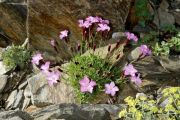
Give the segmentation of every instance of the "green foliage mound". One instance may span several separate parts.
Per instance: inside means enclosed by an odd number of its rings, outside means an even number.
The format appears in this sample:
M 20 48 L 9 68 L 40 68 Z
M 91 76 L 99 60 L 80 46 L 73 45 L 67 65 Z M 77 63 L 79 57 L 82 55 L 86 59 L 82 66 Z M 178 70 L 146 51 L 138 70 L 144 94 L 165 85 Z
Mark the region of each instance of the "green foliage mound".
M 3 61 L 4 65 L 6 65 L 7 68 L 14 68 L 18 66 L 18 67 L 22 68 L 27 64 L 28 60 L 30 60 L 31 55 L 29 51 L 24 47 L 22 46 L 17 46 L 13 45 L 6 48 L 6 49 L 2 54 Z
M 77 95 L 77 100 L 81 103 L 87 103 L 93 100 L 97 97 L 96 96 L 103 92 L 105 84 L 110 82 L 113 81 L 118 85 L 120 85 L 121 81 L 119 80 L 120 70 L 119 68 L 113 67 L 105 60 L 97 56 L 90 54 L 92 55 L 86 56 L 79 56 L 79 55 L 73 58 L 69 65 L 66 67 L 69 78 L 69 81 L 73 87 Z M 96 86 L 94 89 L 92 94 L 90 93 L 82 93 L 80 90 L 80 86 L 79 81 L 83 79 L 86 75 L 92 80 L 96 81 Z

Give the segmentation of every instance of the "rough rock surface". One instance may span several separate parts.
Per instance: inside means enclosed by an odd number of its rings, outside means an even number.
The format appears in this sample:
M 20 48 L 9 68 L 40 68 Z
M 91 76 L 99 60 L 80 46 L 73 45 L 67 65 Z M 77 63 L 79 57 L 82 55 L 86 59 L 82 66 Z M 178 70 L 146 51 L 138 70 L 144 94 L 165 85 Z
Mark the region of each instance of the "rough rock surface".
M 2 75 L 6 73 L 7 72 L 8 72 L 5 66 L 1 60 L 0 62 L 0 75 Z
M 94 1 L 90 0 L 76 0 L 73 2 L 70 0 L 56 0 L 52 1 L 44 0 L 29 0 L 29 25 L 30 27 L 29 31 L 31 42 L 32 45 L 36 48 L 43 50 L 54 52 L 52 48 L 49 44 L 49 40 L 53 38 L 59 40 L 59 32 L 62 30 L 67 29 L 71 31 L 70 36 L 71 41 L 74 41 L 81 40 L 81 30 L 78 26 L 78 19 L 82 19 L 86 17 L 91 15 L 93 16 L 98 15 L 104 17 L 105 19 L 109 19 L 112 24 L 114 29 L 119 29 L 124 28 L 124 24 L 129 10 L 130 0 L 112 1 L 106 0 L 102 1 L 98 0 Z M 64 58 L 66 58 L 67 54 L 63 47 L 65 42 L 61 42 L 60 45 L 60 51 L 64 51 L 58 54 Z
M 49 52 L 53 55 L 60 56 L 65 59 L 69 58 L 67 51 L 64 51 L 64 42 L 60 41 L 60 45 L 59 48 L 61 52 L 57 54 L 54 50 L 49 44 L 49 40 L 53 38 L 59 40 L 58 36 L 61 30 L 67 29 L 71 31 L 71 40 L 74 41 L 81 40 L 81 30 L 78 26 L 77 20 L 84 18 L 91 15 L 94 16 L 96 15 L 104 17 L 105 19 L 109 19 L 112 24 L 113 30 L 120 29 L 124 29 L 124 24 L 126 20 L 130 5 L 131 0 L 111 1 L 107 0 L 103 1 L 98 0 L 94 1 L 90 0 L 85 1 L 83 0 L 76 0 L 73 2 L 70 0 L 56 0 L 52 1 L 44 0 L 29 0 L 27 3 L 27 0 L 0 0 L 0 15 L 1 19 L 0 24 L 0 45 L 4 47 L 12 42 L 18 44 L 22 44 L 29 35 L 31 44 L 32 44 L 32 48 Z
M 108 41 L 112 44 L 109 44 L 109 45 L 97 48 L 95 51 L 91 50 L 86 51 L 83 55 L 86 55 L 84 56 L 91 54 L 93 54 L 99 56 L 100 58 L 108 60 L 111 64 L 115 65 L 116 63 L 120 61 L 120 60 L 124 55 L 123 51 L 124 49 L 125 43 L 123 41 L 125 40 L 119 41 L 120 43 L 120 44 L 116 41 L 116 43 L 114 43 L 115 41 Z M 110 51 L 108 51 L 109 47 L 110 45 L 111 47 Z
M 138 60 L 138 59 L 142 53 L 140 49 L 140 47 L 138 47 L 136 48 L 130 52 L 130 54 L 128 56 L 128 60 L 131 61 Z
M 0 3 L 0 15 L 1 19 L 0 24 L 0 36 L 1 42 L 0 40 L 0 45 L 7 45 L 12 42 L 16 44 L 22 44 L 26 37 L 27 37 L 26 30 L 26 26 L 27 10 L 27 6 L 23 4 L 9 4 L 5 2 L 1 2 L 3 3 Z
M 163 67 L 156 58 L 154 58 L 151 56 L 150 56 L 142 59 L 133 63 L 133 64 L 137 70 L 141 73 L 141 75 L 143 82 L 141 86 L 140 85 L 140 89 L 138 88 L 136 89 L 140 92 L 152 92 L 156 90 L 161 87 L 166 86 L 179 86 L 180 84 L 179 79 L 180 75 L 179 72 L 172 72 L 168 71 L 164 68 Z
M 67 83 L 62 80 L 60 80 L 62 81 L 55 86 L 51 87 L 50 87 L 46 79 L 44 74 L 40 73 L 38 74 L 37 74 L 28 79 L 28 86 L 30 90 L 31 94 L 31 100 L 33 105 L 40 106 L 44 106 L 52 104 L 65 103 L 75 103 L 75 95 L 71 87 Z
M 0 4 L 1 2 L 8 3 L 26 3 L 28 1 L 26 0 L 0 0 Z
M 180 55 L 176 55 L 178 56 L 174 56 L 164 57 L 166 56 L 162 57 L 159 57 L 158 59 L 160 63 L 164 68 L 165 69 L 171 72 L 179 73 L 180 75 L 179 70 L 180 72 Z
M 167 1 L 168 0 L 163 0 L 161 3 L 159 8 L 158 9 L 158 14 L 155 14 L 154 23 L 159 26 L 160 25 L 173 25 L 175 23 L 175 19 L 173 15 L 174 14 L 171 14 L 168 10 L 169 5 Z
M 0 119 L 3 120 L 33 120 L 31 116 L 27 113 L 22 111 L 17 110 L 13 111 L 9 110 L 11 111 L 0 111 Z
M 180 25 L 180 0 L 175 0 L 173 1 L 169 1 L 170 7 L 169 8 L 172 13 L 173 14 L 175 18 L 175 22 L 179 25 Z
M 8 77 L 7 75 L 0 75 L 0 93 L 1 93 L 6 85 Z
M 81 105 L 67 104 L 61 104 L 59 105 L 55 105 L 49 106 L 45 108 L 35 111 L 31 113 L 31 116 L 33 116 L 35 120 L 39 120 L 54 119 L 59 119 L 76 120 L 111 120 L 112 117 L 117 118 L 118 113 L 122 108 L 122 106 L 120 105 L 102 105 L 104 104 L 98 105 Z

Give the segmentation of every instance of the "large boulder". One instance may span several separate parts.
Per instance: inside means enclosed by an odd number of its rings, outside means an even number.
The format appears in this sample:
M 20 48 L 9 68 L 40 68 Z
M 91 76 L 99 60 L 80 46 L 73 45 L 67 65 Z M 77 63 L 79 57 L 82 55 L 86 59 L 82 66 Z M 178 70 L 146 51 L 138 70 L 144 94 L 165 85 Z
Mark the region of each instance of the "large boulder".
M 149 93 L 153 93 L 153 92 L 161 87 L 168 86 L 178 86 L 180 85 L 179 80 L 180 74 L 178 70 L 179 70 L 179 65 L 178 67 L 179 59 L 180 58 L 172 59 L 160 59 L 154 56 L 149 56 L 140 60 L 133 63 L 133 64 L 138 71 L 139 73 L 140 71 L 141 75 L 143 81 L 141 87 L 133 86 L 137 91 L 142 92 Z M 172 60 L 176 60 L 178 62 L 176 62 Z M 167 71 L 170 70 L 172 71 Z M 174 68 L 171 68 L 172 67 Z
M 64 42 L 60 41 L 59 50 L 62 52 L 56 53 L 49 43 L 49 40 L 53 38 L 59 40 L 58 36 L 61 30 L 67 29 L 71 31 L 71 42 L 81 40 L 81 30 L 78 26 L 78 19 L 81 19 L 91 15 L 94 16 L 101 16 L 105 18 L 105 19 L 109 19 L 112 24 L 113 31 L 119 30 L 124 28 L 124 24 L 126 20 L 130 6 L 130 0 L 112 1 L 106 0 L 102 1 L 96 0 L 97 1 L 87 0 L 88 1 L 80 0 L 76 0 L 73 2 L 70 0 L 56 0 L 52 1 L 46 0 L 29 0 L 27 3 L 27 0 L 0 0 L 0 12 L 1 16 L 0 27 L 0 46 L 4 47 L 11 43 L 22 44 L 27 37 L 29 37 L 32 48 L 39 50 L 46 51 L 53 56 L 59 56 L 65 59 L 69 59 L 69 54 L 64 48 L 65 45 Z
M 120 110 L 125 106 L 121 105 L 107 105 L 103 104 L 95 105 L 84 105 L 66 104 L 59 104 L 61 105 L 56 105 L 48 106 L 42 109 L 35 111 L 29 114 L 34 117 L 35 120 L 40 120 L 55 119 L 59 119 L 76 120 L 111 120 L 111 118 L 115 118 L 116 119 L 118 118 L 118 114 Z
M 167 0 L 162 0 L 162 1 L 159 8 L 158 7 L 157 14 L 155 14 L 154 21 L 154 22 L 157 26 L 161 25 L 159 26 L 164 25 L 171 25 L 175 24 L 175 19 L 173 15 L 174 14 L 172 14 L 168 11 L 169 3 L 168 4 Z
M 68 29 L 71 33 L 70 38 L 71 42 L 79 40 L 81 40 L 81 30 L 78 26 L 78 19 L 82 19 L 86 17 L 91 15 L 94 16 L 101 16 L 105 18 L 105 19 L 109 19 L 112 24 L 113 29 L 115 30 L 124 28 L 124 24 L 128 13 L 130 4 L 130 0 L 112 1 L 106 0 L 102 1 L 98 0 L 93 1 L 91 0 L 76 0 L 72 2 L 71 0 L 56 0 L 52 1 L 46 0 L 29 0 L 29 29 L 30 41 L 34 48 L 47 51 L 50 52 L 55 53 L 54 49 L 53 49 L 49 43 L 49 41 L 53 38 L 59 40 L 60 42 L 59 48 L 61 52 L 56 54 L 60 55 L 64 59 L 68 58 L 68 52 L 64 50 L 64 46 L 65 46 L 64 42 L 60 41 L 58 35 L 59 37 L 59 32 L 65 29 Z
M 0 45 L 3 47 L 7 46 L 8 44 L 12 42 L 16 44 L 22 44 L 26 37 L 27 37 L 26 26 L 27 12 L 27 8 L 26 4 L 22 3 L 23 4 L 14 4 L 6 3 L 9 1 L 5 1 L 1 3 L 0 4 L 0 15 L 1 19 L 0 24 Z

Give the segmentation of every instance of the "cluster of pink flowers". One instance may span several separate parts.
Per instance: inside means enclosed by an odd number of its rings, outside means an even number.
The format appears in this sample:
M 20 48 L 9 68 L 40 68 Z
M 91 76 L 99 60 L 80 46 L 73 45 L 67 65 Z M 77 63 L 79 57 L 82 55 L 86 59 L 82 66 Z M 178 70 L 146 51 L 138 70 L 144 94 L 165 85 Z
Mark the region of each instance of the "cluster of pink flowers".
M 97 17 L 89 16 L 84 20 L 80 19 L 79 21 L 78 19 L 79 24 L 79 28 L 80 26 L 83 30 L 83 35 L 86 36 L 84 35 L 88 33 L 88 32 L 92 33 L 93 27 L 96 26 L 97 26 L 96 31 L 99 32 L 106 32 L 110 31 L 109 22 L 109 20 L 105 20 L 100 17 L 95 16 Z
M 125 36 L 126 36 L 128 40 L 134 40 L 132 41 L 137 42 L 138 41 L 138 37 L 134 34 L 129 32 L 125 32 Z
M 68 41 L 68 37 L 69 31 L 67 30 L 62 30 L 64 31 L 60 31 L 59 37 L 61 40 L 65 40 L 66 44 Z M 50 42 L 49 42 L 52 47 L 53 47 L 56 52 L 59 52 L 56 45 L 57 45 L 57 41 L 55 39 L 51 39 Z
M 139 86 L 140 84 L 141 86 L 142 80 L 140 78 L 140 73 L 138 73 L 138 71 L 134 68 L 132 64 L 129 64 L 125 66 L 124 69 L 124 75 L 126 76 L 130 76 L 130 80 L 135 83 L 135 84 Z
M 148 47 L 147 45 L 141 45 L 140 48 L 140 50 L 142 54 L 142 56 L 147 56 L 151 55 L 151 51 Z
M 41 65 L 40 65 L 40 61 L 43 60 L 42 54 L 38 53 L 33 56 L 31 61 L 33 65 L 34 64 L 40 66 L 41 71 L 41 72 L 45 74 L 49 85 L 52 86 L 57 83 L 60 78 L 61 74 L 58 70 L 50 71 L 50 62 L 48 61 Z
M 84 93 L 87 92 L 92 93 L 95 86 L 97 85 L 95 81 L 93 80 L 91 80 L 87 77 L 89 76 L 84 76 L 84 78 L 83 79 L 79 81 L 80 85 L 80 91 Z M 111 94 L 109 95 L 114 96 L 115 95 L 117 91 L 119 91 L 118 87 L 114 85 L 116 84 L 113 82 L 112 82 L 108 84 L 105 84 L 105 93 L 107 94 Z

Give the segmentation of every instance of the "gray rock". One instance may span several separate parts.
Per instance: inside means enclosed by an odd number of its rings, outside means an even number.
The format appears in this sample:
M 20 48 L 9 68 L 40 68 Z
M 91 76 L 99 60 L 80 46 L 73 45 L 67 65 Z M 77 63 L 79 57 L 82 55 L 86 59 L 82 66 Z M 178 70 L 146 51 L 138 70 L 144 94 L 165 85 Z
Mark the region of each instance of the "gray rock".
M 179 25 L 180 25 L 180 11 L 176 11 L 178 12 L 173 12 L 173 14 L 175 18 L 175 22 Z
M 143 97 L 141 96 L 146 97 L 147 97 L 147 95 L 143 93 L 137 93 L 136 96 L 136 98 Z
M 23 82 L 23 83 L 19 85 L 18 89 L 22 89 L 29 83 L 27 81 Z
M 159 104 L 160 107 L 164 107 L 169 103 L 169 99 L 168 98 L 166 99 Z
M 115 105 L 111 104 L 98 104 L 97 106 L 101 107 L 108 111 L 110 115 L 112 120 L 120 119 L 119 118 L 119 111 L 120 111 L 126 107 L 125 105 L 121 104 L 113 104 Z
M 8 73 L 8 71 L 2 61 L 0 61 L 0 69 L 1 67 L 0 71 L 0 75 L 2 75 L 6 73 L 7 71 Z
M 174 14 L 169 13 L 167 8 L 168 8 L 169 5 L 167 1 L 165 0 L 163 0 L 161 4 L 160 3 L 160 8 L 158 8 L 158 14 L 155 14 L 154 21 L 153 21 L 157 26 L 164 25 L 171 25 L 175 23 L 175 19 L 173 15 Z M 159 23 L 160 21 L 160 25 Z
M 26 3 L 28 1 L 26 0 L 0 0 L 0 4 L 2 2 L 9 3 L 13 3 L 11 4 L 16 3 Z
M 51 87 L 49 86 L 44 74 L 43 73 L 39 73 L 39 74 L 33 76 L 27 80 L 28 82 L 28 86 L 30 90 L 32 104 L 38 106 L 44 106 L 52 104 L 65 103 L 75 103 L 75 95 L 73 90 L 70 85 L 69 85 L 63 80 L 55 86 Z
M 142 53 L 140 49 L 140 47 L 138 47 L 136 48 L 130 52 L 130 54 L 128 56 L 128 60 L 131 61 L 135 61 L 139 58 Z
M 33 118 L 27 113 L 22 111 L 16 110 L 15 111 L 9 110 L 11 111 L 6 111 L 0 112 L 0 119 L 3 120 L 33 120 Z
M 21 101 L 23 97 L 23 90 L 19 90 L 16 97 L 15 101 L 13 105 L 13 108 L 18 108 L 20 104 L 21 105 L 22 104 Z
M 22 110 L 26 109 L 29 105 L 31 101 L 31 99 L 26 97 L 25 98 L 22 105 Z
M 31 113 L 30 115 L 34 117 L 36 119 L 34 120 L 39 120 L 56 119 L 74 120 L 110 120 L 111 120 L 112 116 L 115 116 L 112 118 L 117 118 L 117 116 L 119 112 L 123 107 L 122 105 L 106 105 L 102 104 L 98 105 L 83 105 L 65 104 L 61 104 L 59 105 L 55 105 L 49 106 L 45 108 L 41 109 Z
M 159 18 L 157 14 L 155 15 L 154 20 L 153 22 L 157 25 L 160 26 L 158 25 L 166 25 L 169 24 L 167 25 L 171 24 L 171 25 L 175 23 L 175 19 L 173 15 L 172 14 L 167 12 L 160 9 L 158 9 Z M 160 24 L 159 23 L 160 20 Z
M 124 32 L 114 32 L 112 35 L 112 39 L 119 40 L 123 38 L 125 38 L 125 36 Z
M 86 55 L 84 56 L 91 54 L 97 55 L 98 56 L 103 59 L 107 59 L 108 61 L 114 65 L 115 64 L 120 61 L 120 60 L 123 56 L 124 54 L 123 52 L 125 44 L 124 41 L 119 41 L 122 43 L 120 44 L 117 46 L 116 47 L 117 43 L 115 43 L 111 44 L 111 51 L 108 51 L 108 49 L 109 45 L 97 48 L 95 51 L 91 50 L 86 51 L 83 55 Z M 118 54 L 119 56 L 117 60 L 117 58 Z
M 135 97 L 135 96 L 138 91 L 133 89 L 130 84 L 125 84 L 122 89 L 123 90 L 119 91 L 118 96 L 118 103 L 124 103 L 124 99 L 128 97 L 129 96 Z
M 27 87 L 24 89 L 24 98 L 22 106 L 21 110 L 22 109 L 23 110 L 27 108 L 31 102 L 31 94 L 32 96 L 29 86 L 25 86 Z
M 1 82 L 0 87 L 0 93 L 1 93 L 6 85 L 8 79 L 8 75 L 1 75 L 0 78 L 0 84 Z
M 180 74 L 177 72 L 172 72 L 168 71 L 162 67 L 160 63 L 155 59 L 156 58 L 152 56 L 148 56 L 144 58 L 137 61 L 133 63 L 134 67 L 141 73 L 142 85 L 139 87 L 135 86 L 131 86 L 139 92 L 141 92 L 146 93 L 146 92 L 150 93 L 154 91 L 163 86 L 179 86 L 180 84 L 178 81 L 180 76 Z
M 163 67 L 169 71 L 179 73 L 180 75 L 179 70 L 180 72 L 180 55 L 178 56 L 166 56 L 168 57 L 164 56 L 158 58 L 158 59 L 160 63 Z
M 0 47 L 0 62 L 2 59 L 2 53 L 4 50 L 5 49 Z
M 24 96 L 30 98 L 31 96 L 31 92 L 29 86 L 26 86 L 25 90 L 24 91 Z
M 160 3 L 160 8 L 165 11 L 168 9 L 169 5 L 168 1 L 166 0 L 162 0 L 161 5 Z
M 15 91 L 12 91 L 7 100 L 6 110 L 7 109 L 12 107 L 14 103 L 18 92 L 16 91 L 18 90 L 13 90 Z

